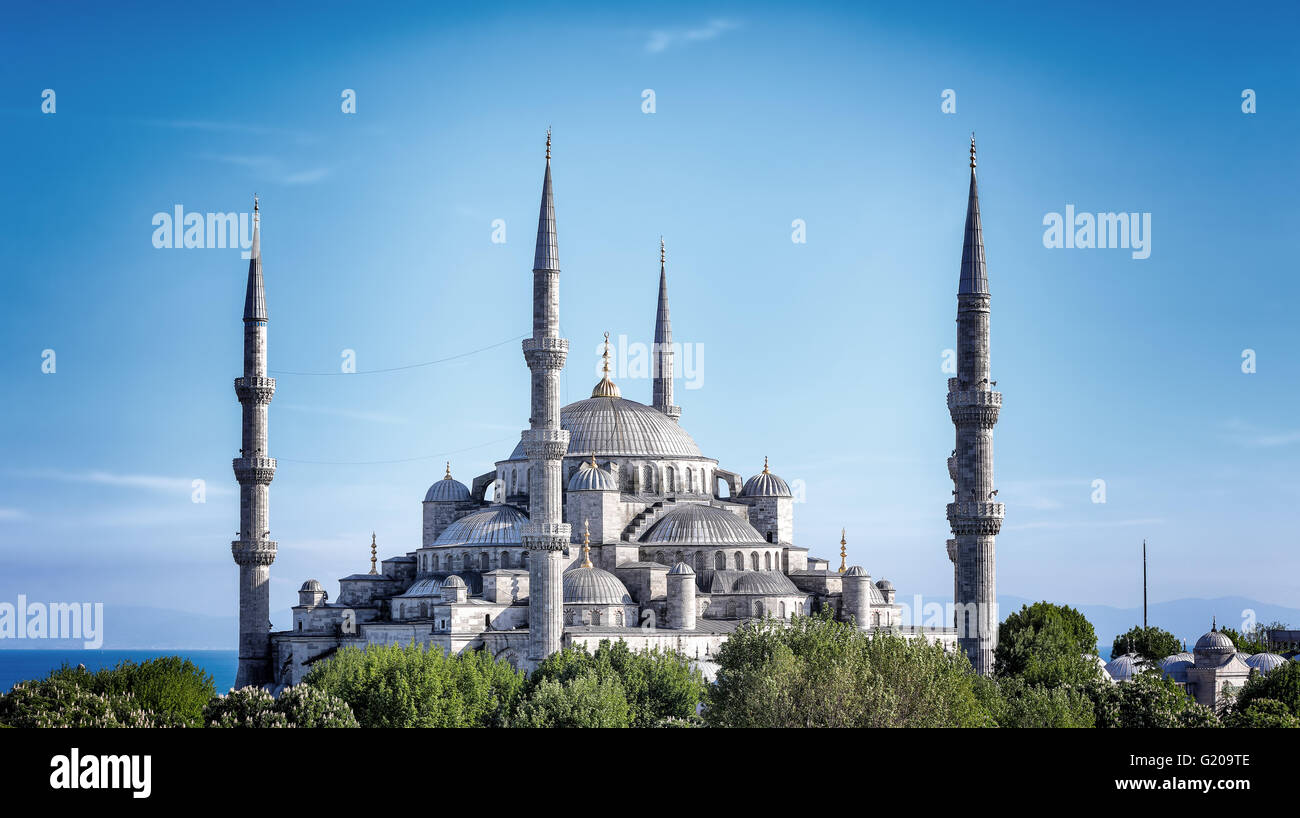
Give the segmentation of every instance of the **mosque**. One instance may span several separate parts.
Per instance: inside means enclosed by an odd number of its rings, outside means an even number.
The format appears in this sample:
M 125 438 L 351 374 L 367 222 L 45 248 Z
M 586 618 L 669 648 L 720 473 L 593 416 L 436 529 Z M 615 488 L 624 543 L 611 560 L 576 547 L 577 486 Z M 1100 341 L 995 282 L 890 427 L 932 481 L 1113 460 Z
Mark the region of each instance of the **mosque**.
M 267 449 L 268 408 L 276 382 L 267 376 L 265 300 L 257 206 L 244 312 L 244 374 L 234 382 L 243 410 L 243 448 L 233 464 L 241 495 L 241 535 L 231 546 L 240 571 L 240 652 L 236 685 L 298 683 L 316 662 L 349 645 L 421 643 L 455 653 L 480 649 L 526 670 L 566 646 L 621 639 L 635 649 L 662 648 L 681 652 L 706 668 L 730 633 L 747 621 L 769 618 L 780 620 L 826 610 L 864 630 L 886 629 L 958 649 L 957 628 L 923 629 L 903 626 L 893 584 L 846 562 L 843 536 L 838 567 L 797 544 L 792 489 L 767 464 L 747 479 L 707 455 L 681 423 L 683 409 L 674 402 L 674 355 L 664 246 L 661 239 L 650 404 L 624 398 L 609 374 L 609 346 L 606 334 L 604 375 L 586 398 L 561 407 L 559 383 L 569 344 L 559 336 L 559 261 L 549 132 L 533 270 L 533 334 L 522 342 L 531 377 L 529 424 L 518 445 L 489 471 L 462 483 L 448 469 L 423 495 L 421 543 L 382 560 L 372 536 L 370 571 L 340 578 L 335 598 L 314 578 L 302 583 L 290 630 L 269 633 L 269 572 L 277 545 L 268 539 L 269 488 L 276 466 Z M 992 535 L 997 533 L 1002 505 L 991 500 L 991 430 L 1001 396 L 965 368 L 987 375 L 987 280 L 984 274 L 972 145 L 971 198 L 963 256 L 962 307 L 978 324 L 964 331 L 963 361 L 948 393 L 960 449 L 948 463 L 958 496 L 947 512 L 957 539 L 947 541 L 959 600 L 973 588 L 992 599 Z M 970 642 L 969 653 L 991 659 L 994 634 Z

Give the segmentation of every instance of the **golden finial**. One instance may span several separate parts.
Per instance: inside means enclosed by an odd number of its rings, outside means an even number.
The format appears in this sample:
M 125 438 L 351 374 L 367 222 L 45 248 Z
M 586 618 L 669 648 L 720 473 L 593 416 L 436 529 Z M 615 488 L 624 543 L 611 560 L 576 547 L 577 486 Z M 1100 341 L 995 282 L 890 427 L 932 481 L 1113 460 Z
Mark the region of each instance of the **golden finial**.
M 546 151 L 546 159 L 549 161 L 551 158 L 551 129 L 549 125 L 547 130 Z
M 769 457 L 765 456 L 764 461 L 763 474 L 769 474 L 768 458 Z
M 603 376 L 601 381 L 594 387 L 591 397 L 598 397 L 619 398 L 621 394 L 616 384 L 609 378 L 610 368 L 609 359 L 610 355 L 609 334 L 607 330 L 604 334 L 604 349 L 602 354 L 603 362 L 602 366 Z
M 444 479 L 449 480 L 453 479 L 450 472 L 449 461 L 446 464 L 446 469 Z
M 841 560 L 841 564 L 838 570 L 839 573 L 845 573 L 847 569 L 846 562 L 846 530 L 842 528 L 841 548 L 840 552 Z
M 376 569 L 377 557 L 376 558 L 377 548 L 375 533 L 372 531 L 371 557 L 370 559 L 371 563 L 370 574 L 375 575 L 378 573 Z
M 970 166 L 973 171 L 976 167 L 976 147 L 975 134 L 972 130 L 971 136 L 970 157 Z
M 666 257 L 665 243 L 662 234 L 660 239 L 661 249 L 661 266 L 665 263 Z
M 589 524 L 588 520 L 584 520 L 583 562 L 581 567 L 586 568 L 592 568 L 594 567 L 590 559 Z
M 593 453 L 591 456 L 591 460 L 590 465 L 593 469 L 598 468 L 596 459 L 596 455 Z

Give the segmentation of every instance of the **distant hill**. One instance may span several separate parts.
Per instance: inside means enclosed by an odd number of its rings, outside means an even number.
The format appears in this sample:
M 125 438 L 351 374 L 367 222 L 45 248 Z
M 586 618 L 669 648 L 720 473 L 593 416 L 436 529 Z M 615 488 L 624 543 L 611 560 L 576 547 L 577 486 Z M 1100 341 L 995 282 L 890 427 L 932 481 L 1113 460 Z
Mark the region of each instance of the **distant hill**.
M 168 649 L 213 650 L 237 650 L 238 616 L 198 614 L 151 607 L 110 605 L 104 607 L 103 649 L 163 650 Z M 47 649 L 79 649 L 83 647 L 83 640 L 15 639 L 0 639 L 0 649 L 42 650 Z M 288 629 L 292 618 L 289 609 L 271 614 L 276 629 Z

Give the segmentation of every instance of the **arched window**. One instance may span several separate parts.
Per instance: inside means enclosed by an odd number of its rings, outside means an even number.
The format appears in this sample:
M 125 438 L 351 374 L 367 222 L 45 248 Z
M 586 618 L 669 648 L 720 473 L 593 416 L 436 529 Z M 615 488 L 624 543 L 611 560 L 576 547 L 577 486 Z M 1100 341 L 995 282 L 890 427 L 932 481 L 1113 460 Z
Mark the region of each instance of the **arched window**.
M 473 558 L 469 552 L 462 552 L 461 557 L 461 565 L 463 569 L 467 570 L 471 568 L 473 564 Z
M 872 619 L 873 625 L 877 627 L 880 625 L 880 612 L 873 612 Z
M 489 553 L 485 551 L 480 554 L 480 561 L 479 565 L 480 569 L 485 571 L 490 569 L 490 557 Z
M 761 600 L 754 600 L 754 616 L 761 619 L 764 615 L 764 608 L 763 604 Z
M 643 477 L 643 487 L 645 491 L 653 493 L 654 489 L 653 480 L 653 474 L 652 467 L 648 464 L 644 466 Z
M 784 620 L 787 616 L 786 604 L 783 600 L 779 604 L 779 610 L 780 618 Z
M 500 552 L 500 568 L 510 568 L 510 553 L 504 550 Z
M 734 553 L 734 569 L 740 571 L 744 571 L 744 557 L 742 553 L 738 551 Z
M 679 562 L 684 562 L 684 552 L 679 550 L 675 552 L 674 559 L 674 565 Z
M 419 610 L 420 612 L 420 618 L 427 618 L 428 614 L 428 606 L 427 602 L 421 602 Z
M 591 611 L 591 624 L 597 626 L 601 624 L 601 613 L 599 609 L 595 609 Z
M 697 574 L 702 574 L 706 569 L 707 562 L 705 553 L 702 551 L 697 551 L 694 558 L 695 564 L 695 570 Z
M 759 569 L 759 557 L 756 551 L 751 553 L 750 557 L 751 565 L 751 570 L 757 571 L 761 569 Z
M 491 623 L 491 618 L 490 614 L 484 614 L 484 627 L 490 627 Z
M 774 535 L 772 531 L 768 531 L 766 534 L 766 541 L 770 543 L 774 542 Z
M 726 558 L 724 552 L 719 551 L 715 553 L 715 566 L 716 570 L 726 570 Z
M 656 561 L 660 564 L 667 564 L 666 560 L 667 560 L 666 552 L 661 550 L 656 552 Z
M 666 469 L 666 488 L 667 492 L 671 493 L 676 491 L 675 478 L 675 472 L 674 467 L 668 466 Z
M 510 485 L 510 493 L 513 494 L 517 493 L 518 483 L 518 474 L 517 470 L 513 469 L 511 470 Z
M 686 490 L 689 492 L 694 492 L 694 471 L 689 467 L 685 470 L 686 480 Z
M 438 568 L 439 559 L 438 555 L 435 553 L 430 555 L 430 570 L 436 571 Z
M 624 624 L 624 615 L 622 610 L 616 610 L 614 614 L 614 624 L 619 627 L 622 627 Z
M 728 602 L 726 611 L 728 620 L 736 618 L 737 612 L 737 607 L 736 602 L 733 600 Z
M 764 569 L 769 571 L 773 569 L 772 568 L 771 552 L 764 552 Z

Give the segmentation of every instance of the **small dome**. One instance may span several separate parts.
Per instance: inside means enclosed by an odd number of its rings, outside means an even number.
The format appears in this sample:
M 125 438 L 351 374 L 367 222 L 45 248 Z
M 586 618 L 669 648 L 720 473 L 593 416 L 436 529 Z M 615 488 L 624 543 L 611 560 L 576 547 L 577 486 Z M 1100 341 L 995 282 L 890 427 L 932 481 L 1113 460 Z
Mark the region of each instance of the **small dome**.
M 568 491 L 618 491 L 617 483 L 611 474 L 595 465 L 594 456 L 590 462 L 584 462 L 574 474 L 568 484 Z
M 754 527 L 738 516 L 722 509 L 698 503 L 688 503 L 677 507 L 663 515 L 642 539 L 643 543 L 726 545 L 735 544 L 758 544 L 769 545 Z
M 1287 660 L 1283 657 L 1277 654 L 1271 653 L 1260 653 L 1250 657 L 1246 662 L 1250 667 L 1258 671 L 1262 674 L 1266 674 L 1279 667 L 1285 664 Z
M 321 583 L 314 579 L 308 579 L 300 588 L 300 592 L 312 592 L 323 593 L 324 589 Z
M 678 561 L 668 572 L 669 575 L 694 575 L 695 573 L 691 566 L 684 562 Z
M 1224 633 L 1213 629 L 1201 636 L 1197 641 L 1194 648 L 1195 657 L 1203 657 L 1217 659 L 1225 662 L 1237 652 L 1234 642 Z
M 742 497 L 791 497 L 792 493 L 786 481 L 769 471 L 766 456 L 762 472 L 750 478 L 744 485 L 741 493 Z
M 782 596 L 797 595 L 801 593 L 784 574 L 774 571 L 745 571 L 734 581 L 730 593 L 766 596 Z
M 1104 666 L 1106 671 L 1114 681 L 1129 681 L 1141 672 L 1145 663 L 1141 662 L 1135 654 L 1125 654 L 1113 659 Z
M 449 576 L 442 582 L 441 587 L 445 589 L 458 589 L 467 587 L 463 579 L 456 575 Z
M 1192 653 L 1184 651 L 1167 657 L 1160 662 L 1162 666 L 1167 663 L 1179 661 L 1193 661 L 1194 657 Z
M 491 544 L 496 545 L 522 543 L 522 527 L 528 518 L 523 512 L 513 506 L 501 504 L 496 504 L 484 509 L 470 513 L 452 522 L 435 540 L 434 545 Z
M 1107 662 L 1099 656 L 1094 654 L 1083 654 L 1084 661 L 1090 661 L 1094 663 L 1100 677 L 1109 682 L 1114 682 L 1114 680 L 1109 674 L 1107 670 Z
M 854 565 L 845 572 L 843 576 L 846 577 L 870 577 L 862 566 Z
M 444 478 L 431 485 L 425 495 L 424 502 L 462 502 L 470 499 L 470 491 L 465 485 L 452 478 L 448 463 Z
M 895 590 L 893 584 L 888 579 L 882 579 L 875 583 L 877 588 L 882 591 L 891 591 Z
M 1187 658 L 1177 658 L 1177 654 L 1166 659 L 1160 665 L 1163 675 L 1177 682 L 1183 683 L 1187 683 L 1187 669 L 1194 667 L 1194 661 Z
M 620 580 L 608 571 L 593 567 L 576 567 L 563 572 L 563 596 L 565 604 L 630 605 L 632 601 L 626 588 Z

